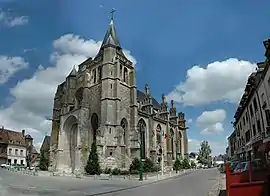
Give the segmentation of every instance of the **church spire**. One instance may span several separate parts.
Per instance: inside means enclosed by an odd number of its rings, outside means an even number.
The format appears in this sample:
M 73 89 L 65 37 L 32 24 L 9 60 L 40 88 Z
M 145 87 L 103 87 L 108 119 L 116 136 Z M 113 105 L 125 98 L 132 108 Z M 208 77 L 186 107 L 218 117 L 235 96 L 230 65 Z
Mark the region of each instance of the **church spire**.
M 114 14 L 116 10 L 114 9 L 112 9 L 111 13 L 110 11 L 111 17 L 111 21 L 108 28 L 102 43 L 101 48 L 105 47 L 105 46 L 109 45 L 121 48 L 120 43 L 117 36 L 114 24 Z

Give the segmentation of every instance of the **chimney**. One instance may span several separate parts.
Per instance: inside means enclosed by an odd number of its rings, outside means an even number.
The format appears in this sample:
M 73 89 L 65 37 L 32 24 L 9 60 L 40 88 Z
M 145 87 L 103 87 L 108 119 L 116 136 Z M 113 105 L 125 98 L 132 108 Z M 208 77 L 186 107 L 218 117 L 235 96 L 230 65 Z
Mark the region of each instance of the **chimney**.
M 25 135 L 25 130 L 22 130 L 22 134 L 24 138 Z

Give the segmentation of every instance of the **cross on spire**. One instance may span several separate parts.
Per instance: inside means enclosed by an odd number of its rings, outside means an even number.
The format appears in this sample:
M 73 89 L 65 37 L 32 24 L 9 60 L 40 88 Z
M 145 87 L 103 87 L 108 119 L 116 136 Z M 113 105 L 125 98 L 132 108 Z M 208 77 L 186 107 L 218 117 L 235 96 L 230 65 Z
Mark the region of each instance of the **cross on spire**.
M 116 12 L 115 8 L 113 8 L 110 13 L 111 15 L 111 21 L 115 20 L 114 19 L 114 13 Z

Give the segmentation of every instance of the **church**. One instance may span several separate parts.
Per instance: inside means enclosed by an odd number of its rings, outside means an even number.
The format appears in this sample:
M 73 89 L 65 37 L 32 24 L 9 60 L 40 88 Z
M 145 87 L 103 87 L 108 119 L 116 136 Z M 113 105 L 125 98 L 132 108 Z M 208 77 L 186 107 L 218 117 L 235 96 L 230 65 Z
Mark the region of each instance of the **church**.
M 78 71 L 74 67 L 63 83 L 59 84 L 54 99 L 52 125 L 50 144 L 50 170 L 55 171 L 68 173 L 83 172 L 89 155 L 91 145 L 94 141 L 97 146 L 101 168 L 117 168 L 125 170 L 129 169 L 130 164 L 134 158 L 140 156 L 140 143 L 142 150 L 142 160 L 148 157 L 156 164 L 164 163 L 165 167 L 171 167 L 178 156 L 182 157 L 188 153 L 188 145 L 186 129 L 186 123 L 184 113 L 177 113 L 173 100 L 171 100 L 169 106 L 163 94 L 161 103 L 151 96 L 150 87 L 146 84 L 143 91 L 137 89 L 136 82 L 136 71 L 132 62 L 126 58 L 122 50 L 116 31 L 113 18 L 110 23 L 99 51 L 94 58 L 88 58 L 78 66 Z

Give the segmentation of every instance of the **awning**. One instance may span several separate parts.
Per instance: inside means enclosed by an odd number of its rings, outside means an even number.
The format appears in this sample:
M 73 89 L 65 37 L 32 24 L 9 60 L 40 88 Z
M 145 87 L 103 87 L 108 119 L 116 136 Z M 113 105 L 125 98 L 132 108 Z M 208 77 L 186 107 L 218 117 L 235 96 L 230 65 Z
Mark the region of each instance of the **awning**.
M 264 143 L 259 146 L 258 151 L 259 152 L 263 152 L 261 153 L 268 152 L 270 149 L 270 141 L 265 143 Z
M 269 152 L 270 150 L 270 141 L 266 142 L 267 146 L 266 144 L 265 152 Z

